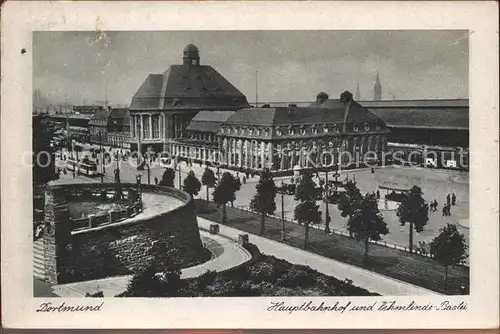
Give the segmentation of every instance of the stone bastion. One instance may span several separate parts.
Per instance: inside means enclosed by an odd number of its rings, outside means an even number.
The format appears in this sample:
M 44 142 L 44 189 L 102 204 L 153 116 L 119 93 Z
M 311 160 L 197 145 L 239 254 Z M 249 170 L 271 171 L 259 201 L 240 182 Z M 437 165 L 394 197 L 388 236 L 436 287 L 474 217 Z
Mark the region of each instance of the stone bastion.
M 34 242 L 34 256 L 39 258 L 39 268 L 35 267 L 42 279 L 54 284 L 59 284 L 129 274 L 140 268 L 150 264 L 159 272 L 169 268 L 186 268 L 208 260 L 200 238 L 194 207 L 194 203 L 190 195 L 180 190 L 162 186 L 127 184 L 86 183 L 78 184 L 49 186 L 44 189 L 44 213 L 43 232 Z

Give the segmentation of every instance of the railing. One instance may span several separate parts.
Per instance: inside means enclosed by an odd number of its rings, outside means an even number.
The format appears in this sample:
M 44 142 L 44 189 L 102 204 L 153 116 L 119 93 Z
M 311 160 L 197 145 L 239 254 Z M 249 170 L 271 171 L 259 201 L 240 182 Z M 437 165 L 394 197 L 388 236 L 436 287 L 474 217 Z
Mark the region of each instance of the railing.
M 142 201 L 138 200 L 125 208 L 121 210 L 111 210 L 106 213 L 98 215 L 92 214 L 85 218 L 75 219 L 72 220 L 72 224 L 73 230 L 77 230 L 96 227 L 108 224 L 119 222 L 129 218 L 131 218 L 142 212 L 143 208 Z
M 404 251 L 409 253 L 408 247 L 402 246 L 384 241 L 379 241 L 369 240 L 369 243 L 374 244 L 385 247 L 399 250 Z M 432 255 L 426 251 L 424 252 L 420 251 L 416 245 L 412 254 L 413 254 L 433 259 Z M 344 231 L 333 228 L 330 227 L 330 235 L 334 234 L 343 236 L 350 237 L 349 233 Z M 238 209 L 252 213 L 258 213 L 247 207 L 239 206 L 233 206 Z M 283 220 L 287 223 L 302 225 L 298 221 L 294 220 L 286 219 Z M 311 228 L 320 230 L 324 230 L 324 226 L 318 225 L 310 225 Z M 267 216 L 277 219 L 281 221 L 281 217 L 276 215 L 271 214 Z M 465 261 L 458 265 L 462 266 L 469 267 L 468 266 Z

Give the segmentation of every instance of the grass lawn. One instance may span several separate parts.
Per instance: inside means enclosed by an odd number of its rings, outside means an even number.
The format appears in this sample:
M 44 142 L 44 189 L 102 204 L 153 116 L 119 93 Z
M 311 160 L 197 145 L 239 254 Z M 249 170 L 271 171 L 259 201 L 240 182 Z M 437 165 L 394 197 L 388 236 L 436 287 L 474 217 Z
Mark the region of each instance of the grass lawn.
M 369 258 L 366 262 L 364 258 L 364 247 L 362 243 L 344 236 L 336 235 L 326 235 L 322 230 L 310 229 L 310 235 L 308 251 L 336 260 L 369 270 L 441 293 L 445 293 L 444 278 L 444 267 L 437 262 L 431 259 L 399 250 L 373 244 L 370 243 Z M 228 226 L 250 233 L 259 235 L 260 227 L 259 215 L 227 206 Z M 469 286 L 469 267 L 455 266 L 449 269 L 448 287 L 447 294 L 460 294 L 460 285 Z M 221 211 L 215 203 L 202 200 L 196 200 L 197 208 L 197 215 L 212 221 L 221 222 Z M 302 226 L 291 223 L 286 223 L 286 244 L 299 248 L 303 247 L 304 230 Z M 267 216 L 266 223 L 266 231 L 264 237 L 275 240 L 281 241 L 281 221 Z

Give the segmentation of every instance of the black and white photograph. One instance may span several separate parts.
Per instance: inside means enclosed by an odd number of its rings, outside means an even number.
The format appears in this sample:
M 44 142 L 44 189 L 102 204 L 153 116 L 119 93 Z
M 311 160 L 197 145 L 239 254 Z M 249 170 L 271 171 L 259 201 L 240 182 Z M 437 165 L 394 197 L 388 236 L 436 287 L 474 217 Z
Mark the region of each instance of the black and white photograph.
M 484 70 L 491 51 L 477 52 L 492 25 L 479 22 L 476 29 L 469 28 L 471 18 L 448 17 L 434 24 L 418 22 L 416 15 L 409 15 L 405 25 L 402 7 L 393 10 L 400 15 L 400 27 L 387 25 L 379 15 L 353 14 L 364 5 L 382 14 L 370 4 L 353 4 L 340 13 L 338 27 L 327 20 L 325 8 L 340 9 L 339 5 L 314 3 L 319 12 L 296 3 L 310 23 L 298 25 L 301 11 L 263 2 L 255 5 L 233 3 L 224 13 L 248 12 L 223 21 L 222 3 L 195 7 L 178 3 L 178 11 L 166 11 L 176 5 L 151 4 L 151 12 L 141 9 L 97 15 L 84 3 L 80 14 L 67 13 L 52 20 L 36 19 L 36 28 L 25 29 L 21 39 L 8 40 L 14 50 L 2 56 L 14 64 L 3 78 L 11 90 L 2 90 L 2 205 L 2 249 L 3 285 L 10 287 L 1 303 L 24 310 L 33 320 L 25 322 L 11 312 L 12 323 L 48 326 L 102 324 L 96 318 L 110 316 L 101 326 L 119 328 L 133 322 L 122 315 L 135 313 L 134 325 L 150 327 L 166 323 L 180 329 L 194 323 L 256 328 L 266 323 L 283 329 L 293 324 L 308 328 L 410 326 L 450 325 L 463 327 L 468 315 L 477 317 L 477 325 L 496 322 L 485 309 L 496 310 L 491 301 L 498 298 L 498 272 L 498 196 L 498 103 L 493 92 L 498 85 L 497 65 L 490 61 L 491 71 Z M 271 24 L 278 14 L 270 8 L 282 8 L 292 21 L 287 25 Z M 191 13 L 192 23 L 179 23 L 181 12 Z M 376 324 L 358 320 L 365 317 L 377 317 Z M 435 9 L 427 21 L 443 12 Z M 118 4 L 95 4 L 117 9 Z M 420 325 L 409 318 L 422 316 Z M 387 10 L 387 18 L 398 16 Z M 18 299 L 11 291 L 22 291 Z
M 33 36 L 33 138 L 34 170 L 33 268 L 35 297 L 55 295 L 66 297 L 333 296 L 469 294 L 469 161 L 468 31 L 329 31 L 36 32 Z

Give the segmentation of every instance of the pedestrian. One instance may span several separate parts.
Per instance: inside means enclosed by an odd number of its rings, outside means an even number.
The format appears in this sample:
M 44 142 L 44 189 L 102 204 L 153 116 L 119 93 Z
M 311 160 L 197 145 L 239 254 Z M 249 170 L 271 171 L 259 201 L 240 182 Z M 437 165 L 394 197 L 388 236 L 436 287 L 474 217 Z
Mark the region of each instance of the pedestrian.
M 243 179 L 243 184 L 246 184 L 246 179 L 247 181 L 246 176 L 243 176 L 242 181 Z
M 158 179 L 156 176 L 154 179 L 155 185 L 158 185 Z
M 448 194 L 446 198 L 447 204 L 448 206 L 450 203 L 450 194 Z
M 452 198 L 451 203 L 454 207 L 456 204 L 456 196 L 453 192 L 452 194 Z
M 438 205 L 438 203 L 436 199 L 434 199 L 434 211 L 437 211 Z
M 380 199 L 380 192 L 378 189 L 376 192 L 376 198 L 379 199 Z
M 386 197 L 384 200 L 384 205 L 386 210 L 388 210 L 388 201 Z
M 447 216 L 451 216 L 451 204 L 448 204 L 447 207 Z
M 371 172 L 373 175 L 374 171 L 374 168 L 372 166 L 371 168 Z
M 444 205 L 442 211 L 442 215 L 445 216 L 447 215 L 447 205 Z

